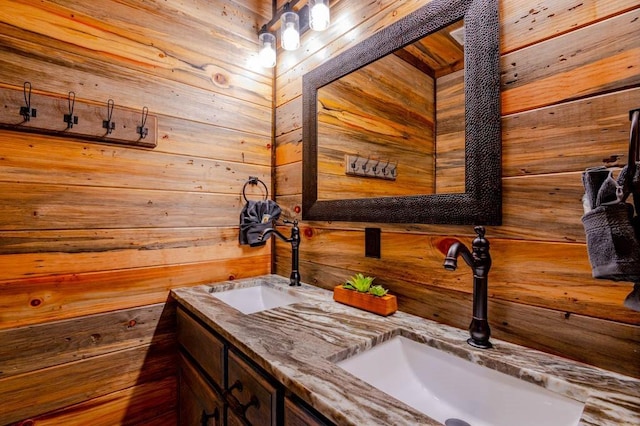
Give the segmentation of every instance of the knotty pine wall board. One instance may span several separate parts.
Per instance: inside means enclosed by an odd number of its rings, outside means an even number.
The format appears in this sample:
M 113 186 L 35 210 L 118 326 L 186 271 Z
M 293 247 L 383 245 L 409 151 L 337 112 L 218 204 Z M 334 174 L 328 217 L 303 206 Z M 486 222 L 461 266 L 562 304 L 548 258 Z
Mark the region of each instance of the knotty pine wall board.
M 178 351 L 174 338 L 169 341 L 141 346 L 134 346 L 127 349 L 98 356 L 66 363 L 58 366 L 0 379 L 0 396 L 4 406 L 12 408 L 0 412 L 0 423 L 5 424 L 15 422 L 38 413 L 43 413 L 99 397 L 147 382 L 158 381 L 176 374 L 177 356 Z
M 0 363 L 3 367 L 0 378 L 18 375 L 28 372 L 113 352 L 133 346 L 150 344 L 154 341 L 175 339 L 175 303 L 160 303 L 143 307 L 85 316 L 83 321 L 67 320 L 56 321 L 43 324 L 0 330 L 0 340 L 10 344 L 0 347 Z M 21 357 L 15 357 L 16 352 Z
M 45 276 L 87 273 L 111 269 L 116 265 L 118 269 L 139 268 L 179 264 L 187 260 L 193 263 L 199 262 L 220 261 L 241 257 L 250 257 L 254 259 L 269 256 L 269 250 L 266 246 L 255 248 L 238 245 L 238 229 L 234 227 L 223 228 L 211 227 L 210 228 L 120 229 L 67 230 L 57 231 L 22 231 L 0 232 L 0 241 L 4 242 L 0 248 L 0 269 L 3 273 L 1 282 Z
M 111 426 L 117 424 L 137 426 L 149 426 L 172 425 L 178 424 L 177 413 L 177 381 L 175 377 L 169 377 L 161 380 L 148 382 L 137 385 L 99 397 L 63 408 L 41 415 L 36 416 L 31 419 L 39 426 L 58 426 L 63 424 L 74 425 Z
M 2 20 L 6 26 L 1 32 L 8 42 L 33 44 L 32 55 L 44 55 L 48 52 L 62 50 L 66 52 L 127 67 L 151 76 L 159 76 L 211 91 L 239 98 L 247 98 L 253 102 L 269 107 L 271 94 L 270 71 L 255 66 L 250 74 L 246 72 L 247 57 L 255 54 L 257 19 L 249 10 L 236 5 L 232 13 L 221 13 L 222 4 L 194 9 L 195 3 L 179 4 L 175 2 L 164 4 L 151 2 L 142 4 L 136 1 L 111 2 L 107 12 L 100 2 L 63 1 L 55 2 L 48 1 L 36 6 L 20 1 L 9 0 L 5 6 L 13 12 Z M 181 21 L 177 13 L 194 13 Z M 212 28 L 216 29 L 215 38 L 211 36 Z M 232 1 L 221 2 L 231 7 Z M 146 31 L 140 30 L 143 25 Z
M 23 183 L 37 183 L 79 185 L 85 186 L 127 188 L 173 191 L 228 194 L 238 195 L 241 191 L 249 175 L 257 176 L 269 186 L 271 177 L 271 167 L 201 157 L 156 153 L 152 155 L 143 150 L 108 146 L 78 142 L 68 139 L 51 137 L 10 131 L 0 134 L 0 142 L 3 146 L 4 155 L 0 160 L 0 181 L 13 180 Z M 119 164 L 116 169 L 114 163 Z
M 170 289 L 250 277 L 270 273 L 271 257 L 268 253 L 191 263 L 189 257 L 180 258 L 179 263 L 139 268 L 121 269 L 114 268 L 115 258 L 110 269 L 94 272 L 46 276 L 0 282 L 0 292 L 3 302 L 3 309 L 0 313 L 0 325 L 3 329 L 44 323 L 61 319 L 76 318 L 81 321 L 83 316 L 116 310 L 143 306 L 166 302 Z
M 614 309 L 619 306 L 616 300 L 629 292 L 629 284 L 612 282 L 605 287 L 587 286 L 582 283 L 590 278 L 591 272 L 587 259 L 575 264 L 583 249 L 582 245 L 535 242 L 521 242 L 493 238 L 491 247 L 494 260 L 490 274 L 490 296 L 497 299 L 571 312 L 603 319 L 609 319 L 632 324 L 640 322 L 640 313 L 625 309 Z M 470 294 L 472 287 L 472 275 L 469 269 L 462 265 L 454 272 L 444 270 L 443 261 L 447 248 L 455 238 L 465 239 L 455 235 L 440 237 L 388 232 L 381 235 L 381 259 L 363 258 L 364 236 L 357 230 L 315 229 L 311 237 L 304 236 L 301 243 L 300 259 L 319 264 L 329 264 L 333 267 L 359 271 L 364 270 L 382 283 L 389 278 L 408 281 Z M 332 252 L 332 247 L 341 246 L 341 256 L 337 260 Z M 406 286 L 399 294 L 410 298 L 411 286 Z M 278 247 L 276 253 L 286 255 L 287 247 Z M 528 270 L 526 276 L 521 279 L 522 269 Z M 511 268 L 515 263 L 520 269 Z

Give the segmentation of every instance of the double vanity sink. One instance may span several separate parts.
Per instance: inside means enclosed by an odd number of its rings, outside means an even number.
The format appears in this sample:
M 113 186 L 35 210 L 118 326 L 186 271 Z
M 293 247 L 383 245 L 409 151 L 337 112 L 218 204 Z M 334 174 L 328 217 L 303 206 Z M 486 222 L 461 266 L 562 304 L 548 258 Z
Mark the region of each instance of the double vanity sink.
M 384 318 L 333 302 L 331 292 L 311 286 L 289 287 L 287 279 L 275 275 L 176 290 L 171 292 L 180 305 L 237 348 L 294 394 L 336 424 L 443 424 L 447 426 L 610 425 L 640 424 L 640 380 L 609 372 L 508 343 L 495 341 L 492 350 L 476 349 L 466 344 L 466 332 L 401 312 Z

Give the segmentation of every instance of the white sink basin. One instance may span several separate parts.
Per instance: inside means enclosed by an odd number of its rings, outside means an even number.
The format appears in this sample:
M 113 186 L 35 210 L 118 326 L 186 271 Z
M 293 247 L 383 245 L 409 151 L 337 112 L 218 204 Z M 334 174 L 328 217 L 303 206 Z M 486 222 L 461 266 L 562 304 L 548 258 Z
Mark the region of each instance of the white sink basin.
M 217 292 L 213 288 L 212 296 L 245 314 L 249 314 L 295 303 L 303 301 L 303 299 L 299 298 L 285 290 L 280 290 L 267 286 L 260 285 L 256 286 L 239 288 Z
M 336 364 L 355 376 L 447 426 L 576 426 L 580 419 L 584 404 L 540 387 L 479 365 L 404 337 L 397 336 Z

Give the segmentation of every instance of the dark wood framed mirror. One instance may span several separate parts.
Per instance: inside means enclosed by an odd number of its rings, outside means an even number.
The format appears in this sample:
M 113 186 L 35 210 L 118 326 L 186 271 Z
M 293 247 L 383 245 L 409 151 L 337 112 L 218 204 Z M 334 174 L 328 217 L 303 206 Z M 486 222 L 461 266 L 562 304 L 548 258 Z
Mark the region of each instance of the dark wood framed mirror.
M 472 224 L 499 225 L 501 221 L 502 202 L 501 185 L 501 137 L 499 51 L 499 25 L 497 0 L 434 0 L 303 76 L 303 220 L 309 220 L 449 224 Z M 336 108 L 319 96 L 320 90 L 387 56 L 403 57 L 399 49 L 405 49 L 445 29 L 463 27 L 464 65 L 461 69 L 464 105 L 460 105 L 461 115 L 457 119 L 460 129 L 461 181 L 459 189 L 441 193 L 418 183 L 419 177 L 433 173 L 432 179 L 435 183 L 439 152 L 436 148 L 432 154 L 421 151 L 410 154 L 414 159 L 398 161 L 384 155 L 389 144 L 408 145 L 413 133 L 417 139 L 443 125 L 412 111 L 394 120 L 386 116 L 386 128 L 393 128 L 395 123 L 405 124 L 409 121 L 426 124 L 411 131 L 398 131 L 394 141 L 393 131 L 376 141 L 368 153 L 353 147 L 349 139 L 339 140 L 341 136 L 331 138 L 334 145 L 342 145 L 346 149 L 336 156 L 342 163 L 342 174 L 349 174 L 349 163 L 370 168 L 374 165 L 394 165 L 399 179 L 377 179 L 381 166 L 375 176 L 353 176 L 348 186 L 399 188 L 397 194 L 390 190 L 382 194 L 346 196 L 345 184 L 337 184 L 334 196 L 324 196 L 318 176 L 326 172 L 319 167 L 319 153 L 325 143 L 319 135 L 321 109 L 331 126 L 336 114 L 325 113 Z M 352 141 L 366 137 L 356 134 L 354 129 L 370 127 L 361 123 L 347 129 Z M 420 103 L 411 96 L 396 94 L 405 104 Z M 410 169 L 417 163 L 433 164 L 432 168 L 422 167 L 411 176 Z M 368 94 L 380 104 L 393 104 L 372 93 Z M 416 194 L 399 189 L 410 186 L 415 181 Z M 419 94 L 424 85 L 416 83 L 411 91 Z M 375 91 L 359 87 L 360 95 Z M 408 182 L 401 183 L 400 175 L 410 177 Z M 387 112 L 369 113 L 382 118 Z M 400 159 L 407 153 L 395 153 Z M 434 138 L 432 145 L 439 143 Z M 371 161 L 365 164 L 365 157 Z

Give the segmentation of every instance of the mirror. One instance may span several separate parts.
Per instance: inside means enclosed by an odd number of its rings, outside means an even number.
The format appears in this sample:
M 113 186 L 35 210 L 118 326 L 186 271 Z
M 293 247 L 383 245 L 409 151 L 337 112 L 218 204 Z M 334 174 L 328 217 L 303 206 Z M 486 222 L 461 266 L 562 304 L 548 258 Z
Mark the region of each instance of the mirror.
M 501 144 L 500 137 L 498 13 L 496 0 L 435 0 L 303 76 L 303 219 L 384 222 L 498 225 L 501 221 Z M 458 36 L 463 29 L 464 41 Z
M 458 192 L 464 192 L 464 60 L 463 21 L 459 20 L 447 26 L 329 83 L 317 90 L 317 155 L 318 167 L 317 182 L 318 200 L 346 199 Z

